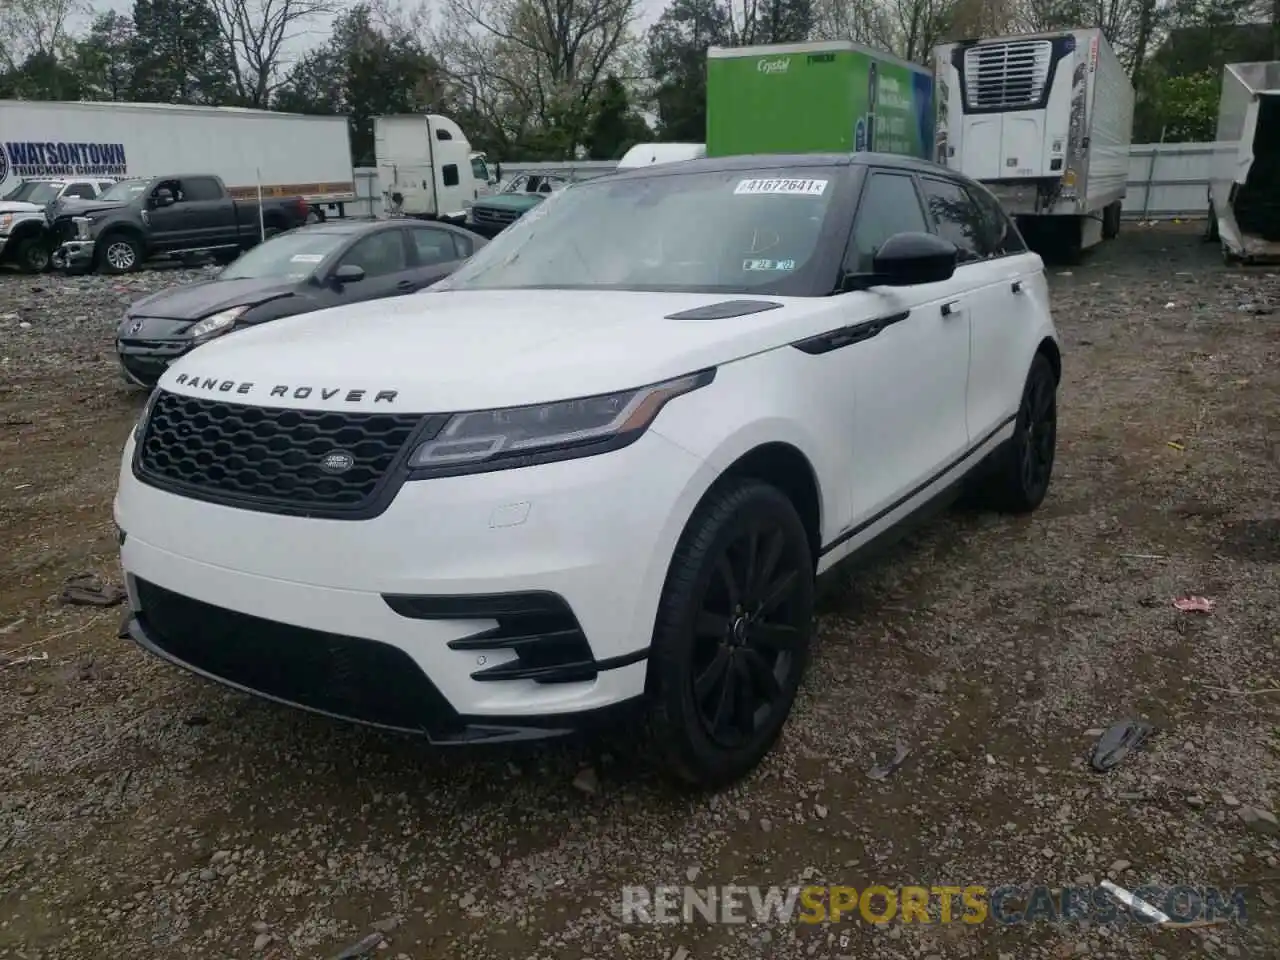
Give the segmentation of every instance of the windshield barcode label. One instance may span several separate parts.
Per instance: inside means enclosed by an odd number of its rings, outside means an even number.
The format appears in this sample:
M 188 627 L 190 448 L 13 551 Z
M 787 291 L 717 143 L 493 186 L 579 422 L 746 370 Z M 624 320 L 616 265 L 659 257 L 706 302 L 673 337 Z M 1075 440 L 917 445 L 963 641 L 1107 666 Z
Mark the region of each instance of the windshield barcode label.
M 809 196 L 822 196 L 829 182 L 824 179 L 744 179 L 737 184 L 734 193 L 758 195 L 763 194 Z

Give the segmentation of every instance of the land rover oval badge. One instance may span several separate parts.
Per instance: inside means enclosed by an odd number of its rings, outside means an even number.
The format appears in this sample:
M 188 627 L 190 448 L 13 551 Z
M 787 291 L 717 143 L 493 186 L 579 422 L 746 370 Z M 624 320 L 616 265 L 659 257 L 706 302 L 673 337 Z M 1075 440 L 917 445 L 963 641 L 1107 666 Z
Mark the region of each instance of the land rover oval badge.
M 320 467 L 323 471 L 332 474 L 342 474 L 354 466 L 354 457 L 350 452 L 336 450 L 327 454 L 321 462 Z

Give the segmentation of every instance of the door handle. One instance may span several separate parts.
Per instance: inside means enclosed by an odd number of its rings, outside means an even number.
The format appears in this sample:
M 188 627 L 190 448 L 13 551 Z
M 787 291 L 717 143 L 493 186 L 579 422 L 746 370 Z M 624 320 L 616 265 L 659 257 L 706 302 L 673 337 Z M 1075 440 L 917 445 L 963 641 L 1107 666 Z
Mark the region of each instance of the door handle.
M 407 291 L 415 289 L 416 285 L 414 281 L 404 280 L 396 284 L 397 289 Z
M 956 311 L 959 305 L 960 301 L 956 300 L 945 303 L 941 306 L 941 314 L 945 317 L 952 316 Z
M 1014 294 L 1020 294 L 1023 290 L 1023 286 L 1021 281 L 1013 281 L 1011 285 L 1011 289 Z

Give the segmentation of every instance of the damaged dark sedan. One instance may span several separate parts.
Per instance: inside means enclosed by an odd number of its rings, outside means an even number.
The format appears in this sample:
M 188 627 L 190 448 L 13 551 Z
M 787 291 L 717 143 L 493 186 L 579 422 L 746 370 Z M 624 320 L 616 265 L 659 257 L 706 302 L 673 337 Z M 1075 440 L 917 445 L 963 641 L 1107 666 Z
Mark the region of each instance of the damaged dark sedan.
M 280 234 L 244 253 L 214 279 L 164 290 L 131 304 L 117 332 L 116 348 L 126 381 L 151 388 L 171 362 L 200 345 L 242 327 L 355 302 L 402 295 L 422 290 L 448 275 L 489 241 L 464 229 L 437 222 L 363 220 L 314 224 Z

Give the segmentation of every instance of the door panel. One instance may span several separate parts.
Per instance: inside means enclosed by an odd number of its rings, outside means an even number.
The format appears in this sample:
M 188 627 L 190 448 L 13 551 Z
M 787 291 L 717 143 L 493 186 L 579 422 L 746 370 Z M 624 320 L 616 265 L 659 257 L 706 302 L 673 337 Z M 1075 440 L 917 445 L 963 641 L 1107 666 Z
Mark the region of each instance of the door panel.
M 962 154 L 953 165 L 967 175 L 980 180 L 995 180 L 1003 177 L 1001 144 L 1002 140 L 1002 114 L 969 116 L 963 119 L 963 132 L 961 140 Z
M 850 357 L 849 381 L 857 411 L 854 465 L 850 479 L 854 529 L 932 481 L 937 473 L 965 452 L 969 439 L 965 410 L 969 357 L 970 306 L 964 294 L 964 280 L 958 276 L 944 282 L 897 288 L 880 286 L 842 296 L 848 302 L 852 321 L 870 316 L 886 323 L 877 333 L 841 351 Z M 930 228 L 913 176 L 873 170 L 868 173 L 855 220 L 847 269 L 857 273 L 870 273 L 876 248 L 892 235 L 904 232 L 929 232 Z

